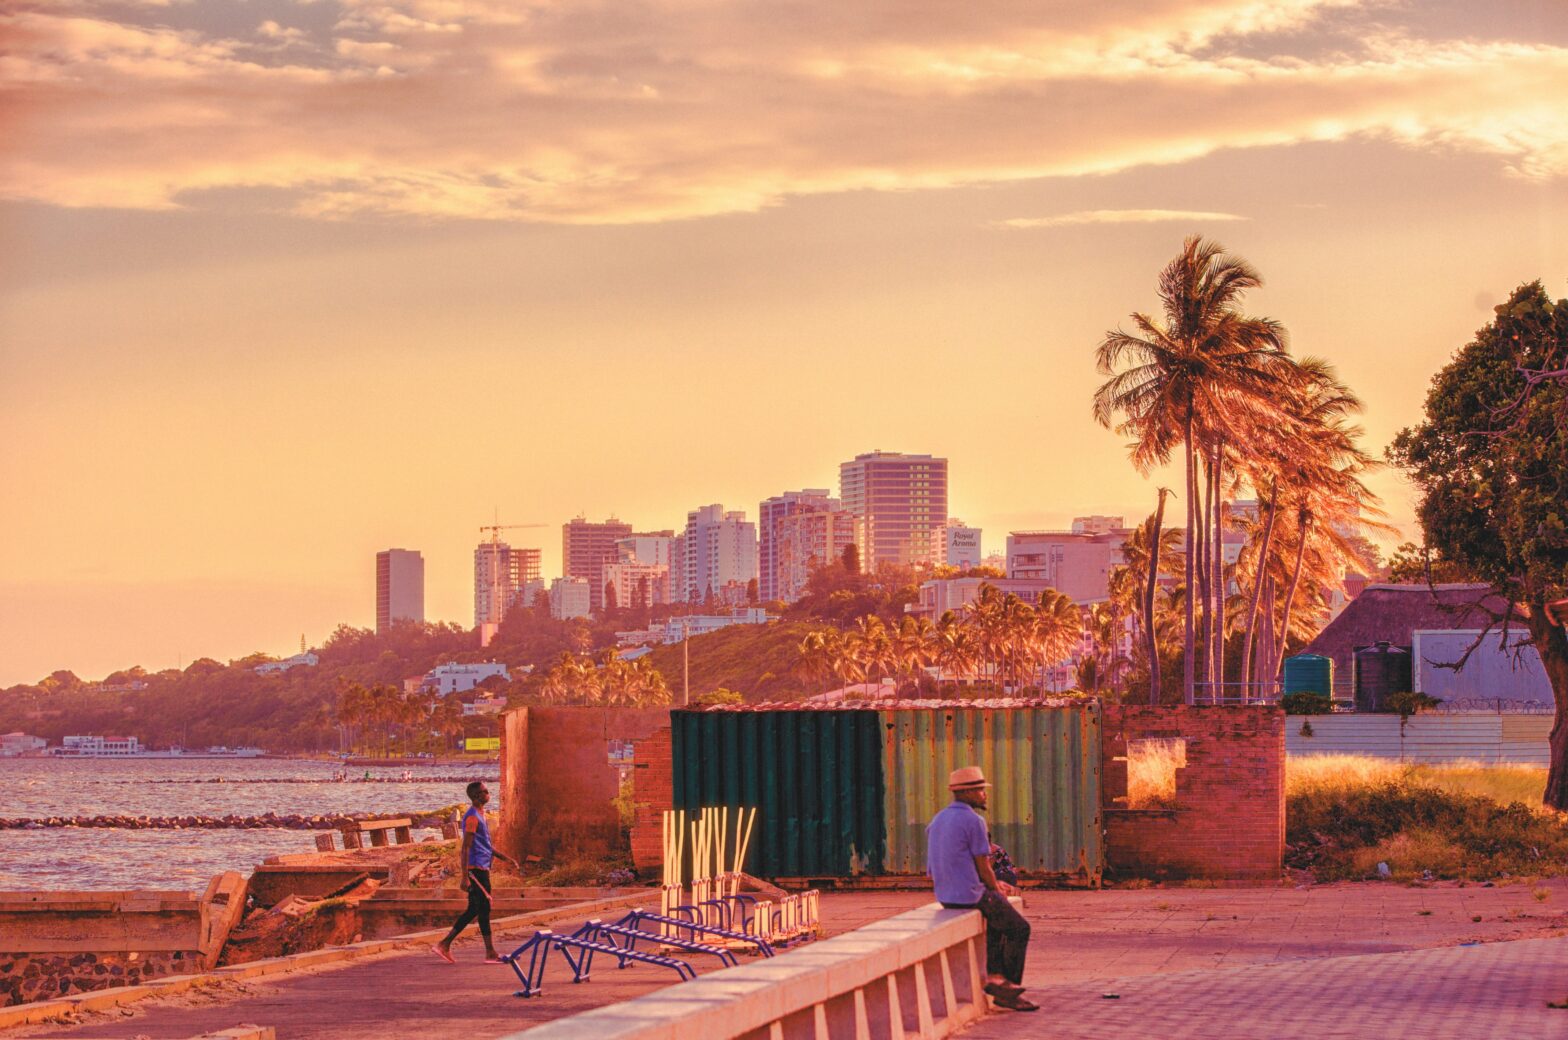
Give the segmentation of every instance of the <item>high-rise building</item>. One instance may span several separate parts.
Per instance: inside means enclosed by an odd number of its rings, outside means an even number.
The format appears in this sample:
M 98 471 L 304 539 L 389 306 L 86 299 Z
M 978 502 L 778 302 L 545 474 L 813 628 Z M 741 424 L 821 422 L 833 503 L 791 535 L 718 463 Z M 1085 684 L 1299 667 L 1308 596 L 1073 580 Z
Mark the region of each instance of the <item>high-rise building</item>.
M 590 613 L 590 597 L 591 587 L 585 578 L 567 576 L 553 580 L 549 594 L 552 618 L 563 620 L 585 617 Z
M 475 626 L 499 625 L 510 608 L 523 601 L 525 586 L 541 579 L 542 551 L 534 548 L 515 548 L 504 542 L 480 542 L 474 553 L 474 584 Z
M 874 450 L 840 465 L 840 495 L 844 509 L 856 516 L 856 540 L 863 569 L 872 574 L 883 564 L 928 565 L 936 556 L 936 545 L 947 519 L 947 459 Z
M 967 526 L 961 520 L 950 518 L 942 531 L 942 536 L 938 549 L 938 563 L 967 570 L 981 566 L 982 556 L 982 529 Z
M 826 509 L 800 508 L 775 519 L 774 536 L 774 582 L 772 595 L 762 595 L 763 601 L 778 600 L 793 602 L 804 594 L 812 570 L 841 558 L 845 550 L 855 540 L 855 519 L 852 514 L 837 508 L 837 500 L 831 500 L 834 508 Z
M 588 582 L 590 594 L 590 611 L 597 613 L 604 607 L 604 566 L 618 561 L 617 541 L 632 534 L 631 525 L 612 517 L 601 523 L 590 522 L 582 515 L 563 525 L 563 576 L 582 578 Z
M 712 504 L 690 512 L 685 530 L 672 546 L 671 581 L 671 598 L 678 602 L 701 602 L 729 587 L 746 585 L 758 576 L 756 525 L 745 519 L 744 511 L 725 512 L 721 504 Z M 680 558 L 676 559 L 677 544 Z
M 650 565 L 670 565 L 671 544 L 675 537 L 673 529 L 663 531 L 635 533 L 616 540 L 616 562 L 628 563 L 633 562 Z
M 1125 516 L 1095 515 L 1075 517 L 1072 522 L 1071 532 L 1075 534 L 1102 535 L 1126 529 Z
M 603 573 L 607 607 L 638 609 L 664 604 L 669 601 L 669 566 L 665 564 L 645 564 L 632 559 L 605 565 Z
M 800 511 L 837 511 L 840 507 L 838 500 L 831 497 L 828 489 L 807 489 L 799 491 L 789 491 L 760 502 L 757 525 L 758 535 L 759 598 L 765 602 L 786 598 L 779 590 L 777 532 L 779 523 L 782 518 Z
M 424 563 L 421 552 L 395 548 L 376 553 L 376 630 L 378 634 L 384 633 L 395 621 L 403 620 L 424 621 Z

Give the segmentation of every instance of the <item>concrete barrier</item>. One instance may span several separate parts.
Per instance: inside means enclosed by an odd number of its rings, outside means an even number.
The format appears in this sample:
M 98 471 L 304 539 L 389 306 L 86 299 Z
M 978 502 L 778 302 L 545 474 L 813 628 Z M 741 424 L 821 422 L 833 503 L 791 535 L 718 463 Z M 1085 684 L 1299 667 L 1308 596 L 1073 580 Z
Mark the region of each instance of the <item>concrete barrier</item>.
M 699 979 L 529 1029 L 525 1040 L 681 1040 L 835 1038 L 903 1037 L 907 1040 L 933 1040 L 951 1035 L 988 1011 L 983 989 L 983 920 L 977 911 L 945 910 L 935 903 L 766 960 L 710 973 Z
M 1358 714 L 1288 717 L 1285 728 L 1286 750 L 1289 755 L 1358 754 L 1413 763 L 1437 763 L 1460 760 L 1478 761 L 1487 764 L 1548 765 L 1550 760 L 1549 734 L 1554 720 L 1551 714 L 1444 713 L 1422 712 L 1404 720 L 1392 714 Z

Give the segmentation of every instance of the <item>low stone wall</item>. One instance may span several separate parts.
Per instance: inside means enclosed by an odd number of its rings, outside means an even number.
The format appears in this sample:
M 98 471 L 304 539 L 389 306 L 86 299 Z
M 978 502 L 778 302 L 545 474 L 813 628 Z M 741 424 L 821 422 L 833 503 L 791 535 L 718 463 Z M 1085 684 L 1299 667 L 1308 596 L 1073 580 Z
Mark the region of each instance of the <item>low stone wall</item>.
M 197 964 L 182 951 L 147 953 L 0 953 L 0 1005 L 10 1006 L 116 986 L 132 985 L 164 976 L 197 969 Z
M 246 887 L 244 877 L 233 872 L 215 877 L 202 896 L 180 892 L 134 891 L 94 892 L 0 892 L 0 1004 L 17 1004 L 128 984 L 214 967 L 226 936 L 243 913 Z

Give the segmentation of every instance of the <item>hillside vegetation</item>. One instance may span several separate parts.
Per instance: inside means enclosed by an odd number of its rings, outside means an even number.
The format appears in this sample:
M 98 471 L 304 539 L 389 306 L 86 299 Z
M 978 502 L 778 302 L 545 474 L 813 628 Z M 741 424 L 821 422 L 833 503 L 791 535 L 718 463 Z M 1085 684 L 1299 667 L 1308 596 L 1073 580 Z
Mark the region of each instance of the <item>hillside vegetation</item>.
M 737 625 L 689 639 L 690 695 L 694 699 L 724 688 L 740 693 L 748 703 L 797 700 L 822 690 L 808 687 L 799 676 L 799 644 L 817 625 L 801 621 L 786 621 L 765 625 Z M 683 648 L 680 642 L 656 648 L 649 657 L 664 677 L 677 705 L 681 701 L 683 685 Z

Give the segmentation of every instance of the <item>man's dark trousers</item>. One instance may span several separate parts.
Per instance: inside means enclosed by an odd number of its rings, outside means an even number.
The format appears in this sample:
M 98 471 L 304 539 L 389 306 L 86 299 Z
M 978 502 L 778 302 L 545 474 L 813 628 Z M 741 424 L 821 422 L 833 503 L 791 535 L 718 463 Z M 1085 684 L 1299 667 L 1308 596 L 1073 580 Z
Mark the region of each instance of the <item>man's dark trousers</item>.
M 986 890 L 978 904 L 941 904 L 950 909 L 979 909 L 986 923 L 987 973 L 1001 976 L 1015 985 L 1021 986 L 1028 941 L 1031 933 L 1031 926 L 1006 897 L 995 891 Z

